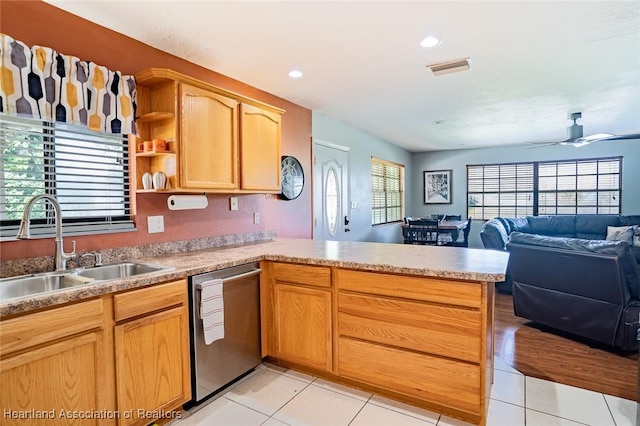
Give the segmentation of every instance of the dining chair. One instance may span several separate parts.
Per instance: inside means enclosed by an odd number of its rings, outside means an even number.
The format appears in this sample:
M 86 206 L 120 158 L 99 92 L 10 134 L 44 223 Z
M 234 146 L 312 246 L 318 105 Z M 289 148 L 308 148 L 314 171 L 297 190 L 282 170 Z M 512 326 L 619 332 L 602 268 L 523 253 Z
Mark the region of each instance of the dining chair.
M 468 241 L 471 227 L 472 223 L 472 217 L 469 217 L 467 221 L 467 225 L 464 229 L 462 235 L 463 233 L 463 239 L 458 238 L 458 240 L 453 243 L 454 246 L 459 247 L 468 247 Z

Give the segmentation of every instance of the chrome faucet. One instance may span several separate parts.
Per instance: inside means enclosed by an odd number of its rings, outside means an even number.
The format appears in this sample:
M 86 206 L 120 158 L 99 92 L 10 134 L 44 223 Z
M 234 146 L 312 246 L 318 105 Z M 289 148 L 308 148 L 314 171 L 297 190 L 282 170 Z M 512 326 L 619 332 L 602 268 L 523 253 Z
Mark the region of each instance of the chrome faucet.
M 50 202 L 54 208 L 54 217 L 56 234 L 55 243 L 55 271 L 66 271 L 66 262 L 75 256 L 76 242 L 72 240 L 72 252 L 68 254 L 64 252 L 64 248 L 62 234 L 62 224 L 61 209 L 57 200 L 54 196 L 46 194 L 41 194 L 33 197 L 28 201 L 24 211 L 17 238 L 20 239 L 30 239 L 30 217 L 33 206 L 40 200 L 44 199 Z
M 103 265 L 101 253 L 97 252 L 90 252 L 84 254 L 80 256 L 80 259 L 84 259 L 85 257 L 92 256 L 94 257 L 94 267 L 98 267 Z

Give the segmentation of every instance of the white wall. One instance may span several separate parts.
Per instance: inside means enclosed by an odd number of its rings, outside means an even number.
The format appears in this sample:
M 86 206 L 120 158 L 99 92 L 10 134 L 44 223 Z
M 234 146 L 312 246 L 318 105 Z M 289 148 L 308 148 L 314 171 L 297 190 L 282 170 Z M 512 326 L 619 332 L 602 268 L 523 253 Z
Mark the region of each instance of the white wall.
M 411 163 L 412 158 L 411 153 L 386 141 L 324 114 L 313 111 L 312 116 L 312 134 L 314 139 L 318 139 L 349 147 L 349 168 L 350 202 L 356 202 L 357 207 L 350 210 L 350 238 L 354 241 L 387 242 L 402 242 L 402 236 L 399 224 L 371 226 L 371 156 L 376 157 L 405 165 L 406 195 L 406 204 L 409 208 L 412 204 L 411 195 L 413 191 L 411 180 L 413 175 Z
M 603 141 L 578 148 L 558 145 L 545 147 L 518 146 L 478 149 L 455 150 L 419 153 L 412 154 L 412 176 L 407 175 L 407 182 L 412 194 L 408 199 L 412 201 L 407 210 L 407 215 L 422 216 L 432 214 L 461 214 L 466 218 L 466 165 L 476 164 L 575 159 L 615 156 L 623 156 L 622 213 L 626 215 L 640 215 L 640 140 L 626 140 L 622 141 Z M 425 205 L 423 201 L 423 170 L 452 169 L 452 205 Z M 483 247 L 479 234 L 484 221 L 473 221 L 470 237 L 470 247 Z

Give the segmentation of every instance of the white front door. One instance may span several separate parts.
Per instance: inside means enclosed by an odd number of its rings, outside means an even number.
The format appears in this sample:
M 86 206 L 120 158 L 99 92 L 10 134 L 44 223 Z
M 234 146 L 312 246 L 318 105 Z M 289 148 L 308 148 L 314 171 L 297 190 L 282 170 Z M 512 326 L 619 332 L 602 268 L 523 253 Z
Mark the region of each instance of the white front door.
M 326 142 L 314 140 L 313 149 L 313 181 L 314 215 L 313 238 L 319 240 L 349 240 L 348 209 L 348 152 L 349 148 Z

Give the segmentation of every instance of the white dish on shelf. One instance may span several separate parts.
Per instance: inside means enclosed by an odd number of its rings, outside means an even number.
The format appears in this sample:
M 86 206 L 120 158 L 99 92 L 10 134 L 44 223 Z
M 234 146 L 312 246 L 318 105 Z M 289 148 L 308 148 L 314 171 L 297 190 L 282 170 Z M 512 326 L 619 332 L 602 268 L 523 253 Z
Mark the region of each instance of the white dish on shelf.
M 147 172 L 143 174 L 142 179 L 142 183 L 143 189 L 152 189 L 153 183 L 153 176 L 148 172 Z
M 158 171 L 154 173 L 152 178 L 153 182 L 153 187 L 156 189 L 164 189 L 166 185 L 166 176 L 163 171 Z

